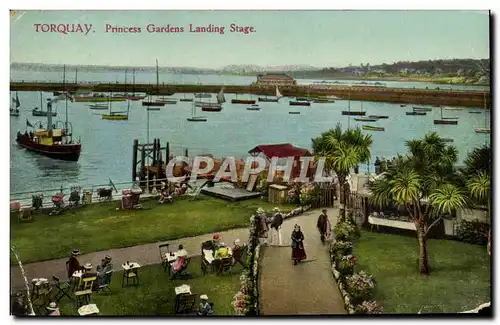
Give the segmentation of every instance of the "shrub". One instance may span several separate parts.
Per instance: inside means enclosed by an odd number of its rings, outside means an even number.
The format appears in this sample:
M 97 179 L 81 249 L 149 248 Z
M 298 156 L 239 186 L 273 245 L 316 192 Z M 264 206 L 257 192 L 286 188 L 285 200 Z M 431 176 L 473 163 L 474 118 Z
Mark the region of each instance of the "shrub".
M 353 243 L 349 241 L 335 241 L 331 244 L 330 249 L 330 254 L 332 257 L 332 259 L 342 256 L 351 254 L 352 252 L 353 247 Z
M 333 231 L 335 238 L 335 240 L 340 241 L 351 241 L 355 236 L 355 227 L 351 224 L 347 222 L 342 222 L 338 221 L 334 227 Z
M 381 314 L 383 313 L 383 309 L 382 307 L 378 305 L 376 301 L 363 301 L 360 305 L 355 306 L 355 312 L 358 314 Z
M 356 262 L 356 258 L 352 255 L 345 255 L 347 256 L 342 256 L 342 257 L 338 262 L 337 268 L 342 277 L 346 278 L 345 277 L 353 275 Z
M 375 284 L 372 276 L 368 274 L 363 271 L 359 272 L 350 276 L 345 279 L 345 283 L 347 292 L 351 295 L 351 298 L 354 304 L 358 304 L 362 302 L 371 298 L 373 289 Z
M 487 245 L 488 241 L 488 233 L 490 229 L 490 225 L 486 223 L 480 222 L 479 220 L 475 220 L 471 221 L 461 220 L 458 226 L 457 233 L 457 238 L 461 241 L 473 244 L 483 245 Z

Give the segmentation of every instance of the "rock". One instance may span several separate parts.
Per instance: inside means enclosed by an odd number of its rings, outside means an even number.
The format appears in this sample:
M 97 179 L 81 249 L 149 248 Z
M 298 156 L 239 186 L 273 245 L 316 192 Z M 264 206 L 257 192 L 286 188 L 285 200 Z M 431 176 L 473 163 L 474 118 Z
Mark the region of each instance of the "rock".
M 346 306 L 350 306 L 350 300 L 347 294 L 344 298 L 344 303 L 345 301 Z
M 355 314 L 355 310 L 351 307 L 348 308 L 348 313 L 351 314 Z
M 337 270 L 333 269 L 333 273 L 336 280 L 338 280 L 338 277 L 339 279 L 340 274 Z
M 348 292 L 347 291 L 343 289 L 342 291 L 341 289 L 341 292 L 343 297 L 348 296 Z
M 340 282 L 338 286 L 339 286 L 340 291 L 342 292 L 344 288 L 343 289 L 343 284 Z

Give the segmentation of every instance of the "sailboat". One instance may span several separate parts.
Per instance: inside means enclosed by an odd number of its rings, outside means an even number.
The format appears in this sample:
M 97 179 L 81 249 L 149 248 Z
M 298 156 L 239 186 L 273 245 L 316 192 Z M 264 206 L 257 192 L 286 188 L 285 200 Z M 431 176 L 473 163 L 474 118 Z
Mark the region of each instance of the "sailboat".
M 109 108 L 109 114 L 102 114 L 102 119 L 105 120 L 128 120 L 129 113 L 130 107 L 130 101 L 127 101 L 127 108 L 126 115 L 120 113 L 124 113 L 123 111 L 121 112 L 112 112 L 112 108 L 111 101 L 108 102 Z
M 165 106 L 165 103 L 163 102 L 151 101 L 151 94 L 148 101 L 144 101 L 142 102 L 142 106 L 149 106 L 147 107 L 154 106 L 161 107 Z M 157 84 L 157 92 L 159 92 L 159 73 L 158 64 L 158 60 L 156 60 L 156 66 Z
M 193 98 L 186 98 L 186 93 L 183 93 L 183 98 L 180 99 L 180 102 L 192 102 L 193 100 Z
M 351 111 L 350 98 L 350 94 L 349 92 L 348 110 L 349 111 L 342 111 L 342 115 L 359 116 L 364 116 L 366 115 L 366 111 L 363 111 L 362 107 L 363 103 L 362 101 L 361 104 L 361 111 Z
M 281 97 L 283 97 L 279 91 L 278 87 L 276 87 L 276 98 L 271 98 L 267 97 L 267 95 L 264 97 L 258 97 L 258 101 L 261 102 L 278 102 Z
M 41 90 L 40 93 L 40 109 L 39 111 L 38 107 L 33 108 L 32 113 L 33 116 L 47 116 L 48 112 L 46 111 L 42 111 L 41 109 L 43 106 L 43 96 Z M 57 116 L 57 112 L 51 112 L 52 116 Z M 51 99 L 46 99 L 49 100 Z
M 486 111 L 485 111 L 485 115 L 484 113 L 485 119 L 485 127 L 483 128 L 475 128 L 475 132 L 478 133 L 485 133 L 489 134 L 491 133 L 491 129 L 486 126 L 488 126 L 487 121 L 487 116 Z M 484 106 L 485 110 L 486 110 L 486 95 L 484 95 Z
M 432 107 L 425 107 L 413 106 L 413 111 L 429 112 L 432 111 Z
M 462 110 L 465 108 L 461 107 L 444 107 L 445 110 Z
M 70 161 L 78 161 L 82 149 L 81 142 L 74 143 L 72 137 L 72 124 L 68 121 L 67 98 L 66 99 L 66 119 L 64 124 L 64 128 L 58 128 L 54 127 L 60 122 L 52 123 L 52 103 L 58 100 L 58 98 L 47 102 L 47 128 L 43 129 L 40 124 L 40 129 L 35 129 L 33 125 L 26 119 L 26 126 L 31 128 L 34 130 L 28 133 L 27 129 L 23 134 L 18 130 L 16 141 L 19 145 L 29 150 L 54 159 Z M 63 85 L 65 85 L 65 66 L 63 67 Z
M 434 120 L 433 123 L 433 124 L 444 125 L 456 125 L 458 124 L 458 120 L 451 119 L 447 119 L 443 118 L 443 108 L 441 105 L 441 119 Z
M 10 116 L 18 116 L 20 115 L 19 106 L 20 108 L 20 103 L 17 92 L 16 93 L 16 97 L 14 98 L 12 98 L 12 103 L 14 103 L 15 107 L 11 107 L 10 110 Z
M 210 98 L 213 96 L 209 93 L 197 93 L 193 95 L 195 96 L 193 97 L 198 98 Z
M 204 117 L 198 116 L 196 116 L 196 106 L 194 102 L 193 101 L 192 108 L 192 113 L 190 118 L 187 118 L 187 121 L 192 122 L 205 122 L 208 120 Z
M 96 110 L 106 110 L 108 109 L 108 105 L 106 104 L 90 104 L 86 106 L 90 107 L 89 108 L 89 109 Z
M 126 94 L 126 98 L 129 100 L 136 101 L 141 100 L 147 97 L 145 96 L 147 95 L 136 95 L 135 92 L 135 69 L 133 69 L 133 83 L 132 94 Z
M 204 103 L 200 105 L 202 111 L 215 112 L 220 112 L 222 109 L 222 104 L 226 102 L 226 101 L 225 97 L 223 93 L 223 89 L 222 87 L 220 91 L 217 95 L 217 103 Z

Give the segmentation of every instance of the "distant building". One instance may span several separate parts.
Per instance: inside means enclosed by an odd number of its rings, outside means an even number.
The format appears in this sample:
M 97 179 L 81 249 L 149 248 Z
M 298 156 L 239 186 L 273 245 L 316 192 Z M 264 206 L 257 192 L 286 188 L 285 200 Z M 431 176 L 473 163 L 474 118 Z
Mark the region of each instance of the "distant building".
M 275 73 L 277 74 L 272 74 L 258 75 L 257 78 L 257 85 L 266 85 L 287 86 L 291 86 L 296 85 L 296 80 L 292 77 L 288 75 L 284 74 L 279 74 Z

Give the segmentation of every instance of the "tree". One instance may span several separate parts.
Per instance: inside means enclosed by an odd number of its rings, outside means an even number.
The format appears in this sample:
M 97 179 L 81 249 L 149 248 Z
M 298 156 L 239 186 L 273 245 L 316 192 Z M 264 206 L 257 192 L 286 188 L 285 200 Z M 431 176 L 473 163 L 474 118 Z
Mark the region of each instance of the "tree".
M 351 169 L 357 166 L 361 163 L 369 161 L 371 154 L 370 150 L 373 142 L 372 138 L 370 134 L 363 134 L 360 128 L 353 129 L 349 129 L 343 132 L 340 123 L 334 128 L 322 133 L 319 137 L 312 139 L 312 146 L 316 159 L 320 157 L 325 157 L 325 164 L 324 169 L 327 171 L 334 171 L 338 177 L 341 194 L 341 204 L 345 206 L 346 200 L 345 183 Z
M 423 139 L 406 141 L 406 146 L 410 153 L 406 156 L 399 156 L 395 162 L 381 178 L 369 184 L 372 202 L 377 205 L 383 207 L 394 205 L 405 207 L 415 226 L 419 245 L 419 269 L 421 274 L 429 274 L 428 255 L 426 243 L 429 232 L 442 218 L 446 214 L 453 214 L 458 210 L 464 208 L 468 205 L 468 196 L 461 186 L 457 185 L 458 176 L 454 170 L 454 165 L 458 159 L 458 153 L 455 147 L 447 145 L 434 131 L 425 135 Z
M 487 207 L 487 212 L 491 220 L 491 185 L 492 163 L 492 153 L 490 145 L 485 145 L 479 148 L 475 148 L 472 152 L 468 154 L 464 162 L 466 166 L 460 171 L 463 177 L 461 178 L 462 184 L 468 191 L 470 197 L 475 204 L 482 205 Z M 488 250 L 491 246 L 491 230 L 488 234 Z

